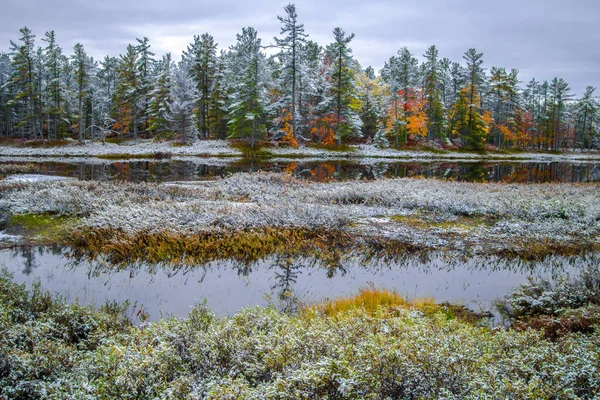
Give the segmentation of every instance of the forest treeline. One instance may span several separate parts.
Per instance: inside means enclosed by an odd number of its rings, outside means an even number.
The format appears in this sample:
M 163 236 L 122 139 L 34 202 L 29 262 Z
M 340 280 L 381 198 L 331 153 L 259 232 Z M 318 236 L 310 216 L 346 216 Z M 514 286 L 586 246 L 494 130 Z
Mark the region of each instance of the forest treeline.
M 258 141 L 267 140 L 295 146 L 302 142 L 332 145 L 361 142 L 373 143 L 381 147 L 423 144 L 480 149 L 485 147 L 554 150 L 569 148 L 600 148 L 598 101 L 591 86 L 579 99 L 572 96 L 568 83 L 559 78 L 541 82 L 533 79 L 522 88 L 517 70 L 498 67 L 484 68 L 482 53 L 472 48 L 465 52 L 460 62 L 441 57 L 435 44 L 427 49 L 421 63 L 406 46 L 397 51 L 377 74 L 371 67 L 363 68 L 353 56 L 351 45 L 354 36 L 339 28 L 333 29 L 333 41 L 324 47 L 310 40 L 298 18 L 294 4 L 289 4 L 279 18 L 282 32 L 269 43 L 263 43 L 254 27 L 243 28 L 234 46 L 219 52 L 213 37 L 207 33 L 195 37 L 177 62 L 168 54 L 157 60 L 147 37 L 139 39 L 118 57 L 105 56 L 101 61 L 89 56 L 79 42 L 68 55 L 59 46 L 54 31 L 46 32 L 39 47 L 33 32 L 26 27 L 20 29 L 20 40 L 11 43 L 9 52 L 0 52 L 0 136 L 8 138 L 37 139 L 58 139 L 67 137 L 92 140 L 115 136 L 145 137 L 189 142 L 198 139 L 245 139 L 253 147 Z M 266 48 L 274 49 L 268 57 Z

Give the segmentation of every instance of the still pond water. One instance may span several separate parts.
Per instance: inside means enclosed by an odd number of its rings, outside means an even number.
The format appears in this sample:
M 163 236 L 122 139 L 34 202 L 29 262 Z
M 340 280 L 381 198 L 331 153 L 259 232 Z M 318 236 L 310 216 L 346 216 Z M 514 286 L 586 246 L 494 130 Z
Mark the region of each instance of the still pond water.
M 77 299 L 82 303 L 100 305 L 113 300 L 142 304 L 152 320 L 168 315 L 185 316 L 193 304 L 206 301 L 208 307 L 218 315 L 229 315 L 247 306 L 272 304 L 282 310 L 293 309 L 296 304 L 310 304 L 332 298 L 356 294 L 360 289 L 372 286 L 394 290 L 410 298 L 430 297 L 439 302 L 447 301 L 462 304 L 476 311 L 491 311 L 495 302 L 532 276 L 548 278 L 573 272 L 593 261 L 557 259 L 541 264 L 519 265 L 513 262 L 502 262 L 492 259 L 473 259 L 462 262 L 447 261 L 441 254 L 432 255 L 426 260 L 416 258 L 397 263 L 374 262 L 366 265 L 350 260 L 342 264 L 341 268 L 333 271 L 304 260 L 298 260 L 286 266 L 271 258 L 247 267 L 225 261 L 203 266 L 169 268 L 153 265 L 137 265 L 118 270 L 111 269 L 100 263 L 77 262 L 68 258 L 62 250 L 37 247 L 23 247 L 0 250 L 0 265 L 6 265 L 17 282 L 30 284 L 38 280 L 50 291 L 59 293 L 70 301 Z
M 548 277 L 575 271 L 595 261 L 569 260 L 554 258 L 543 264 L 527 265 L 481 259 L 462 261 L 447 260 L 441 255 L 433 255 L 427 260 L 415 258 L 403 263 L 375 263 L 366 265 L 350 260 L 344 263 L 341 269 L 332 271 L 299 259 L 290 266 L 283 266 L 274 259 L 267 259 L 248 268 L 225 261 L 204 266 L 172 268 L 150 265 L 137 265 L 116 271 L 98 263 L 77 262 L 68 258 L 61 249 L 19 247 L 0 250 L 0 266 L 4 265 L 13 273 L 16 281 L 30 284 L 39 279 L 45 288 L 62 295 L 69 301 L 77 299 L 82 303 L 100 305 L 112 300 L 141 304 L 154 321 L 165 315 L 185 316 L 193 304 L 204 301 L 218 315 L 232 314 L 246 306 L 273 304 L 282 309 L 292 308 L 296 303 L 309 304 L 331 298 L 355 294 L 362 288 L 370 286 L 392 289 L 408 297 L 433 297 L 437 302 L 449 301 L 463 304 L 474 310 L 491 310 L 494 302 L 531 277 Z M 204 180 L 244 171 L 287 171 L 298 177 L 315 181 L 404 177 L 444 178 L 467 181 L 536 183 L 549 182 L 600 182 L 600 164 L 581 162 L 408 162 L 377 162 L 362 164 L 345 161 L 274 161 L 266 163 L 254 163 L 217 159 L 191 159 L 111 162 L 95 159 L 37 162 L 29 160 L 16 163 L 34 163 L 37 173 L 87 180 L 153 182 Z M 15 164 L 14 160 L 0 160 L 0 164 L 5 163 Z
M 600 182 L 600 162 L 594 162 L 438 162 L 409 161 L 395 162 L 380 162 L 358 163 L 345 160 L 329 161 L 276 161 L 257 163 L 219 159 L 186 158 L 169 160 L 108 162 L 96 159 L 76 160 L 65 162 L 56 162 L 49 160 L 42 162 L 17 162 L 35 164 L 38 173 L 68 177 L 84 180 L 116 180 L 138 182 L 157 182 L 191 180 L 201 180 L 224 176 L 234 173 L 252 171 L 289 172 L 299 178 L 317 181 L 416 177 L 450 179 L 463 181 L 532 183 L 555 182 Z M 14 160 L 10 161 L 0 160 L 0 164 L 15 164 Z

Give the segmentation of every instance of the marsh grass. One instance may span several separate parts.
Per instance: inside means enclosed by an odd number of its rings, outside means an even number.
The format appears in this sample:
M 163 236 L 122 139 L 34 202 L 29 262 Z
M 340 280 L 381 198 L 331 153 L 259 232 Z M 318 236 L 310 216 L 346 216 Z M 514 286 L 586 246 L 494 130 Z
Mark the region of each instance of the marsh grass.
M 270 145 L 268 142 L 261 141 L 257 141 L 254 147 L 251 147 L 249 143 L 245 141 L 241 140 L 230 141 L 230 147 L 237 150 L 241 152 L 243 159 L 257 161 L 267 160 L 273 157 L 273 154 L 267 150 Z
M 131 235 L 117 229 L 77 229 L 69 237 L 65 243 L 71 247 L 73 257 L 94 260 L 105 256 L 110 263 L 117 265 L 139 262 L 179 265 L 203 265 L 220 260 L 231 260 L 244 265 L 249 265 L 273 255 L 290 258 L 312 257 L 328 268 L 334 269 L 339 268 L 344 259 L 353 255 L 360 255 L 363 261 L 384 258 L 391 260 L 428 251 L 428 249 L 382 238 L 360 237 L 346 231 L 322 229 L 280 228 L 256 228 L 258 229 L 207 231 L 192 235 L 181 235 L 168 232 L 142 232 Z

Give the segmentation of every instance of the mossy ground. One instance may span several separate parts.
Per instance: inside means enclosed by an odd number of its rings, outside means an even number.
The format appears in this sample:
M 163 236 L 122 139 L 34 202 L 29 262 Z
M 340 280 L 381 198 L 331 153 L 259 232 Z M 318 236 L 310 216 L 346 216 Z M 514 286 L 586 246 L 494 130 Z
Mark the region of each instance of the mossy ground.
M 10 233 L 23 235 L 26 243 L 37 244 L 48 245 L 64 243 L 64 239 L 74 227 L 78 221 L 77 217 L 59 215 L 46 213 L 40 214 L 15 214 L 10 216 L 7 223 L 6 230 Z

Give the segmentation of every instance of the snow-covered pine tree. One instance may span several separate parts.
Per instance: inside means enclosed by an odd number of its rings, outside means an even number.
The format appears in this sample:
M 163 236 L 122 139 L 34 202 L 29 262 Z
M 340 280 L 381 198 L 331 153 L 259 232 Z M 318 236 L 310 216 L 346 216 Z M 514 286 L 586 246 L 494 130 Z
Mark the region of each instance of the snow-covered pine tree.
M 90 67 L 90 61 L 85 51 L 84 46 L 80 43 L 76 43 L 73 50 L 74 52 L 71 57 L 75 73 L 76 85 L 75 97 L 78 103 L 78 115 L 77 119 L 78 123 L 78 140 L 81 142 L 84 138 L 85 123 L 84 112 L 84 104 L 88 95 L 90 79 L 90 75 L 89 71 Z
M 11 60 L 8 54 L 0 51 L 0 136 L 7 137 L 12 134 L 13 126 L 12 128 L 13 116 L 12 108 L 9 104 L 9 100 L 12 98 L 11 94 L 10 85 L 8 84 L 10 77 L 12 74 Z
M 242 29 L 242 34 L 237 34 L 237 45 L 232 46 L 228 60 L 228 70 L 229 82 L 232 82 L 232 91 L 230 97 L 229 113 L 231 118 L 229 122 L 229 138 L 243 138 L 249 140 L 250 147 L 254 149 L 257 141 L 266 135 L 266 90 L 267 84 L 266 61 L 265 57 L 261 50 L 261 41 L 257 36 L 256 30 L 251 27 Z
M 173 80 L 170 93 L 171 100 L 168 113 L 166 115 L 166 119 L 170 122 L 172 131 L 179 135 L 181 143 L 187 144 L 195 141 L 198 137 L 198 133 L 195 109 L 199 95 L 195 83 L 190 74 L 189 66 L 186 62 L 182 61 L 173 70 Z
M 167 53 L 159 63 L 159 75 L 154 89 L 150 94 L 150 100 L 148 108 L 148 130 L 154 137 L 161 138 L 168 138 L 170 130 L 168 115 L 172 101 L 171 96 L 173 84 L 171 54 Z
M 347 35 L 343 29 L 337 27 L 333 29 L 334 42 L 327 46 L 326 54 L 332 61 L 327 74 L 330 81 L 330 89 L 326 100 L 330 109 L 335 115 L 335 129 L 336 145 L 341 146 L 343 137 L 352 136 L 361 136 L 360 130 L 362 123 L 353 106 L 358 104 L 357 98 L 356 87 L 354 80 L 354 70 L 361 67 L 352 59 L 352 51 L 349 44 L 354 37 L 354 34 Z
M 215 89 L 218 69 L 218 62 L 216 53 L 217 47 L 213 37 L 209 33 L 205 33 L 200 36 L 195 35 L 193 43 L 189 45 L 184 55 L 190 66 L 190 73 L 196 84 L 197 89 L 200 95 L 197 106 L 197 113 L 198 127 L 201 139 L 208 139 L 216 133 L 211 131 L 210 115 L 212 108 L 216 106 L 213 102 L 212 97 L 212 93 Z
M 301 80 L 301 76 L 303 69 L 301 64 L 304 59 L 302 56 L 303 47 L 306 43 L 306 37 L 308 36 L 304 31 L 304 25 L 299 23 L 296 11 L 294 4 L 289 4 L 283 8 L 287 15 L 277 17 L 281 24 L 281 38 L 274 38 L 275 44 L 280 50 L 276 57 L 279 61 L 280 70 L 278 76 L 277 82 L 281 90 L 277 107 L 279 113 L 288 112 L 291 114 L 291 136 L 290 140 L 295 143 L 297 140 L 297 134 L 299 117 L 298 106 L 299 95 L 298 90 Z
M 435 45 L 431 45 L 426 51 L 424 55 L 426 61 L 423 66 L 424 71 L 423 82 L 423 88 L 426 102 L 427 128 L 427 139 L 431 140 L 445 137 L 445 129 L 446 119 L 444 107 L 442 101 L 440 75 L 439 54 Z
M 600 114 L 600 105 L 594 97 L 595 88 L 591 86 L 587 86 L 583 97 L 577 102 L 576 109 L 576 125 L 575 134 L 577 142 L 582 150 L 584 147 L 591 148 L 593 143 L 598 140 L 598 118 Z
M 35 73 L 35 36 L 30 29 L 24 27 L 20 29 L 21 36 L 20 39 L 21 44 L 17 44 L 11 41 L 12 73 L 9 82 L 13 96 L 8 104 L 13 108 L 16 121 L 14 125 L 17 132 L 22 138 L 31 137 L 35 138 L 37 135 L 35 120 L 36 120 L 35 111 L 36 93 L 37 95 Z

